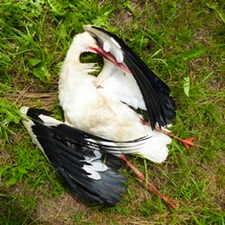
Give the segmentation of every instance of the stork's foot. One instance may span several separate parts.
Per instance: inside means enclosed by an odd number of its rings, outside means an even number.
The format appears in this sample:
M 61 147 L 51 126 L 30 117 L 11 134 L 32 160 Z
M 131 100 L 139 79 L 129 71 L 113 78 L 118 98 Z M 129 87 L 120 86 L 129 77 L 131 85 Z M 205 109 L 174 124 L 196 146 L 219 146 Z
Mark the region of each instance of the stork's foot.
M 122 160 L 127 164 L 127 166 L 131 168 L 139 178 L 141 180 L 147 183 L 148 186 L 150 190 L 152 190 L 165 201 L 168 206 L 173 209 L 177 209 L 177 207 L 172 203 L 178 203 L 178 201 L 165 196 L 153 185 L 148 181 L 146 179 L 144 175 L 133 165 L 132 165 L 130 161 L 128 161 L 124 155 L 121 155 L 120 158 Z
M 157 131 L 165 134 L 181 142 L 186 148 L 190 153 L 190 146 L 195 146 L 195 145 L 192 141 L 196 140 L 198 138 L 193 137 L 188 139 L 183 139 L 176 136 L 168 131 L 164 129 L 159 128 L 161 127 L 156 127 L 155 130 L 157 130 Z M 150 126 L 152 125 L 148 122 L 142 119 L 141 118 L 141 122 L 145 125 Z
M 169 132 L 165 130 L 160 128 L 156 128 L 156 130 L 165 134 L 181 142 L 186 148 L 190 153 L 190 146 L 194 146 L 196 145 L 192 142 L 198 138 L 192 137 L 193 138 L 184 139 L 180 138 Z
M 184 145 L 189 152 L 190 152 L 190 146 L 195 146 L 195 145 L 192 141 L 196 140 L 198 138 L 193 137 L 192 138 L 186 139 L 178 139 L 183 145 L 184 143 Z
M 196 145 L 192 142 L 198 138 L 192 137 L 193 138 L 183 139 L 178 137 L 169 132 L 165 131 L 165 133 L 162 129 L 163 133 L 164 133 L 173 138 L 181 142 L 186 148 L 190 153 L 190 146 L 194 146 Z
M 172 209 L 176 209 L 178 208 L 174 205 L 180 202 L 174 199 L 168 198 L 170 197 L 165 196 L 154 186 L 149 182 L 147 182 L 148 185 L 150 189 L 151 189 L 159 196 L 160 196 L 161 199 Z
M 161 197 L 171 209 L 175 209 L 176 211 L 177 208 L 175 204 L 178 204 L 180 202 L 178 200 L 169 198 L 170 197 L 163 196 L 163 198 Z

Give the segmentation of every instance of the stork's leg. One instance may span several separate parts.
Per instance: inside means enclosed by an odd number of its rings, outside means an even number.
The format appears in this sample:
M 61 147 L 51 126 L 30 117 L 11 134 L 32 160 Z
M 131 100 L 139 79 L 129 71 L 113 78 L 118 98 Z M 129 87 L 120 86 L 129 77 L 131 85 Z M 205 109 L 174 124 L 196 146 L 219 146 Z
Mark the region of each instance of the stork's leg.
M 182 139 L 167 131 L 158 127 L 157 127 L 154 129 L 165 134 L 181 142 L 186 147 L 189 152 L 190 152 L 190 146 L 195 146 L 195 145 L 192 141 L 196 140 L 196 138 L 194 137 L 186 139 Z M 141 120 L 143 124 L 150 126 L 152 125 L 148 122 L 143 120 Z
M 182 143 L 186 147 L 189 152 L 190 152 L 190 146 L 195 146 L 195 145 L 192 141 L 196 140 L 196 138 L 194 137 L 186 139 L 182 139 L 178 137 L 167 131 L 160 128 L 156 128 L 156 130 L 165 134 L 173 138 L 174 138 Z
M 169 207 L 173 209 L 177 209 L 175 205 L 172 203 L 178 203 L 178 201 L 165 196 L 158 190 L 149 182 L 148 182 L 143 174 L 133 165 L 132 164 L 130 161 L 128 161 L 124 155 L 121 155 L 120 158 L 121 159 L 127 164 L 127 166 L 131 168 L 139 178 L 140 179 L 143 181 L 147 182 L 149 188 L 151 189 L 157 194 L 166 202 Z

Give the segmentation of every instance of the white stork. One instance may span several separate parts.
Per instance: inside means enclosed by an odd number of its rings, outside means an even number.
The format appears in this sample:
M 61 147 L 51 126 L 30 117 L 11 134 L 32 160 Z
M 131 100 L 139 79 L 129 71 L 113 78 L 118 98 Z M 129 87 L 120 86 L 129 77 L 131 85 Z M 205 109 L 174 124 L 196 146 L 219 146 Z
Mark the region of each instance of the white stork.
M 123 153 L 136 153 L 154 162 L 161 163 L 167 158 L 168 152 L 167 145 L 171 143 L 170 135 L 180 140 L 188 149 L 188 145 L 194 145 L 192 142 L 193 138 L 186 140 L 179 139 L 166 130 L 165 127 L 171 123 L 171 120 L 175 118 L 175 105 L 173 100 L 170 96 L 170 90 L 166 84 L 156 76 L 136 54 L 120 39 L 116 36 L 100 28 L 86 24 L 84 27 L 85 32 L 75 36 L 66 56 L 60 73 L 59 84 L 59 100 L 64 112 L 65 122 L 77 128 L 98 136 L 118 142 L 128 141 L 141 138 L 146 136 L 150 137 L 141 148 L 127 150 Z M 90 52 L 98 54 L 103 57 L 104 63 L 102 70 L 97 77 L 90 74 L 95 71 L 95 64 L 91 63 L 80 63 L 80 55 L 85 52 Z M 122 154 L 120 158 L 124 160 L 139 176 L 142 180 L 144 178 L 126 159 Z M 163 198 L 169 205 L 172 201 L 163 196 Z M 145 111 L 145 115 L 141 114 L 138 109 Z
M 122 161 L 117 157 L 110 153 L 128 149 L 137 148 L 145 142 L 145 138 L 125 143 L 117 143 L 90 134 L 65 124 L 51 117 L 50 116 L 51 112 L 39 109 L 29 108 L 24 106 L 19 110 L 25 115 L 24 118 L 23 123 L 31 137 L 34 144 L 36 144 L 56 170 L 59 176 L 65 180 L 78 195 L 89 200 L 108 206 L 115 206 L 121 199 L 122 193 L 126 191 L 125 183 L 128 179 L 120 174 L 119 170 L 122 165 Z
M 88 32 L 83 33 L 76 35 L 68 51 L 61 70 L 59 81 L 59 100 L 64 113 L 65 122 L 77 128 L 104 138 L 116 141 L 128 141 L 145 136 L 152 136 L 148 140 L 147 144 L 137 151 L 133 152 L 131 151 L 125 153 L 136 153 L 155 162 L 161 163 L 165 160 L 168 154 L 168 150 L 167 146 L 171 141 L 170 137 L 153 129 L 149 126 L 143 123 L 144 117 L 136 111 L 139 108 L 146 110 L 146 105 L 140 90 L 133 76 L 128 72 L 127 65 L 121 63 L 115 63 L 121 67 L 115 65 L 105 58 L 115 58 L 110 52 L 107 52 L 103 49 L 115 47 L 109 42 L 107 42 L 107 47 L 101 45 L 98 41 L 102 40 Z M 84 52 L 94 52 L 104 56 L 104 66 L 98 77 L 89 74 L 95 70 L 93 63 L 80 63 L 80 55 Z M 158 121 L 154 121 L 162 124 L 160 118 Z M 153 116 L 154 120 L 157 119 Z M 154 100 L 158 105 L 158 102 Z M 116 57 L 117 62 L 119 61 Z M 159 109 L 161 108 L 157 105 Z
M 155 162 L 159 163 L 164 161 L 168 154 L 167 146 L 172 140 L 167 136 L 174 136 L 165 129 L 161 129 L 170 124 L 171 120 L 175 118 L 175 105 L 173 100 L 170 96 L 170 90 L 166 84 L 157 77 L 135 53 L 120 39 L 116 36 L 100 28 L 89 25 L 84 25 L 85 32 L 81 34 L 76 35 L 68 51 L 61 70 L 59 81 L 59 100 L 64 112 L 65 122 L 83 130 L 108 139 L 118 141 L 126 141 L 136 139 L 147 135 L 152 137 L 149 141 L 149 146 L 144 146 L 139 152 L 135 152 Z M 104 57 L 104 65 L 100 74 L 96 77 L 89 74 L 95 71 L 95 64 L 91 63 L 80 63 L 80 55 L 85 52 L 89 52 L 96 53 Z M 184 140 L 175 137 L 185 144 L 185 146 L 192 145 L 192 139 Z M 146 111 L 145 116 L 138 112 L 138 109 Z

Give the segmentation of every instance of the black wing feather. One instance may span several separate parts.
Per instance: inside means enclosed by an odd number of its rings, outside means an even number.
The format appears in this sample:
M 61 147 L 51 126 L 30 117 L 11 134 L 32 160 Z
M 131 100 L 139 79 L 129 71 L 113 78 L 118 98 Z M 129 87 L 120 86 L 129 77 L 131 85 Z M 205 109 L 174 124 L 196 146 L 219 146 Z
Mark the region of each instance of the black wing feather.
M 84 142 L 79 143 L 83 136 L 84 140 L 89 134 L 63 124 L 63 126 L 59 125 L 53 126 L 45 126 L 43 120 L 38 116 L 42 114 L 50 116 L 50 112 L 29 108 L 27 114 L 27 116 L 35 123 L 31 127 L 32 130 L 48 159 L 55 168 L 57 172 L 71 187 L 76 193 L 82 197 L 101 204 L 109 206 L 113 206 L 121 200 L 121 195 L 126 189 L 125 182 L 128 180 L 122 175 L 118 171 L 123 164 L 121 160 L 115 156 L 96 147 L 96 143 L 94 148 Z M 92 162 L 98 162 L 108 167 L 106 170 L 98 171 L 101 179 L 94 179 L 89 172 L 85 170 L 84 165 L 92 166 Z M 62 135 L 66 133 L 66 137 Z M 78 141 L 76 138 L 78 134 Z
M 133 75 L 139 87 L 144 99 L 152 128 L 154 129 L 157 122 L 160 127 L 171 123 L 171 120 L 176 117 L 175 109 L 176 110 L 175 104 L 173 100 L 170 96 L 170 90 L 168 86 L 150 70 L 144 62 L 116 35 L 104 30 L 104 29 L 98 27 L 92 26 L 92 28 L 96 29 L 106 34 L 114 39 L 120 45 L 124 55 L 124 61 L 127 66 Z

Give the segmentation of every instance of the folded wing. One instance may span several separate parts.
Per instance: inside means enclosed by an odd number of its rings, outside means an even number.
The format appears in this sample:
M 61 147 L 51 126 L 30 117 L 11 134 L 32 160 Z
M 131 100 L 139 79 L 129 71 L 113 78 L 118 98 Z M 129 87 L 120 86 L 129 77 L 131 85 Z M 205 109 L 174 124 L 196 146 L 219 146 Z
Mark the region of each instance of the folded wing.
M 139 105 L 142 109 L 146 109 L 149 116 L 149 120 L 153 129 L 154 129 L 157 123 L 160 127 L 170 124 L 172 119 L 174 119 L 176 115 L 175 111 L 176 109 L 174 101 L 170 95 L 170 91 L 169 87 L 150 70 L 147 66 L 126 44 L 119 38 L 115 35 L 101 28 L 89 25 L 85 25 L 83 30 L 90 32 L 99 42 L 102 46 L 104 50 L 110 52 L 115 58 L 119 63 L 123 63 L 129 69 L 133 76 L 143 98 L 141 103 Z M 141 99 L 139 94 L 137 88 L 132 88 L 134 89 L 130 89 L 130 96 L 136 96 L 136 99 Z M 134 104 L 128 100 L 124 99 L 121 95 L 122 101 L 135 108 L 138 106 Z M 128 87 L 131 84 L 127 83 Z M 128 76 L 128 73 L 125 74 Z

